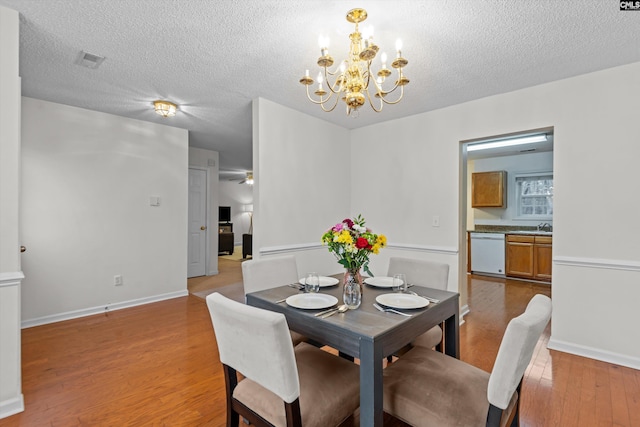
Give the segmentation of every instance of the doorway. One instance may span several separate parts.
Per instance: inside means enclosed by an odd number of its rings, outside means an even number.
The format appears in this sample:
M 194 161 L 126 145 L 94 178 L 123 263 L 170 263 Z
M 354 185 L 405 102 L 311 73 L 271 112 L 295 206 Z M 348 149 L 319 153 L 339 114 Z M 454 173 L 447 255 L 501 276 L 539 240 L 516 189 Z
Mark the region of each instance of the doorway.
M 488 233 L 498 232 L 504 235 L 506 231 L 525 230 L 535 231 L 539 225 L 544 224 L 550 232 L 553 228 L 553 184 L 546 202 L 551 204 L 543 207 L 544 197 L 532 192 L 524 195 L 523 189 L 528 180 L 538 179 L 548 187 L 548 182 L 553 182 L 554 163 L 553 159 L 554 127 L 548 127 L 503 135 L 461 141 L 460 154 L 460 248 L 466 248 L 460 259 L 460 278 L 472 271 L 471 267 L 470 246 L 468 232 L 473 230 Z M 477 172 L 491 173 L 496 172 L 505 172 L 504 187 L 505 205 L 497 207 L 472 208 L 472 173 Z M 522 144 L 478 150 L 478 145 L 496 142 L 507 142 L 519 139 Z M 536 135 L 545 135 L 536 142 L 525 142 L 523 138 Z M 526 204 L 533 203 L 533 207 Z

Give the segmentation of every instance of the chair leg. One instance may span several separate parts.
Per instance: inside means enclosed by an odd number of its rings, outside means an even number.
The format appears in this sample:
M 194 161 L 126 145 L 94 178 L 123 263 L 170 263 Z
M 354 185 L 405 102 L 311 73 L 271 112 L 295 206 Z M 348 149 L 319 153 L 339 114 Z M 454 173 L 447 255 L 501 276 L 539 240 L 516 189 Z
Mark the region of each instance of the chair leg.
M 232 397 L 233 391 L 237 385 L 238 381 L 237 378 L 237 374 L 235 370 L 229 366 L 223 364 L 223 369 L 225 377 L 226 392 L 227 406 L 227 427 L 237 427 L 239 423 L 239 414 L 232 407 Z

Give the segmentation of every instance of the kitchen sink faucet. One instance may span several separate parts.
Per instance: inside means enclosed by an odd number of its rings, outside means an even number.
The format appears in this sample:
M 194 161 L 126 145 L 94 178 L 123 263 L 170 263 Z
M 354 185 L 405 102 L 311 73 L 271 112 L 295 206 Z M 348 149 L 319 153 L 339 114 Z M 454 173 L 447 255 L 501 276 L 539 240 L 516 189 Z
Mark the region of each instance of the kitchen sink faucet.
M 546 223 L 542 223 L 538 224 L 537 229 L 539 231 L 546 231 L 551 232 L 552 230 L 552 225 L 548 223 L 544 222 Z

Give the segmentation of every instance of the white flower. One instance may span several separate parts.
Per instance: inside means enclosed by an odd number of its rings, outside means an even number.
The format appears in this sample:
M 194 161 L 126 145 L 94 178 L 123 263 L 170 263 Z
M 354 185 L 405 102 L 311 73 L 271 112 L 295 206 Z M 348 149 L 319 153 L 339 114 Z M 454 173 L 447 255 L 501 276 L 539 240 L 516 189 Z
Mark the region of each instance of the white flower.
M 366 232 L 366 227 L 355 224 L 354 225 L 354 231 L 355 229 L 358 233 L 362 233 Z

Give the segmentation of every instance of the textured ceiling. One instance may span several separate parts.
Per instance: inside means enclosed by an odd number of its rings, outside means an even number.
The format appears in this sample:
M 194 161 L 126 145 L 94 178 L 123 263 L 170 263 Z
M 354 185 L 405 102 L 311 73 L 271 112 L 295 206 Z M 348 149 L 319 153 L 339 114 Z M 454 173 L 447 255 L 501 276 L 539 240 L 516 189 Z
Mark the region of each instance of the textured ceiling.
M 418 0 L 381 1 L 271 0 L 208 0 L 0 0 L 0 4 L 21 12 L 20 65 L 24 96 L 189 129 L 191 146 L 219 151 L 221 171 L 239 171 L 238 180 L 251 168 L 251 100 L 260 96 L 347 128 L 355 128 L 615 66 L 640 61 L 640 12 L 619 11 L 619 0 L 583 0 L 579 2 L 556 0 Z M 386 106 L 381 114 L 364 107 L 357 119 L 346 117 L 343 108 L 327 114 L 306 100 L 303 87 L 297 82 L 307 68 L 315 76 L 319 34 L 331 37 L 331 52 L 337 62 L 345 57 L 352 25 L 345 20 L 346 11 L 355 7 L 366 7 L 377 44 L 392 57 L 396 37 L 403 38 L 403 55 L 410 61 L 404 72 L 411 81 L 401 104 Z M 181 105 L 177 117 L 165 120 L 153 112 L 151 102 L 156 99 L 169 99 Z M 82 50 L 107 58 L 97 70 L 80 67 L 74 63 Z

